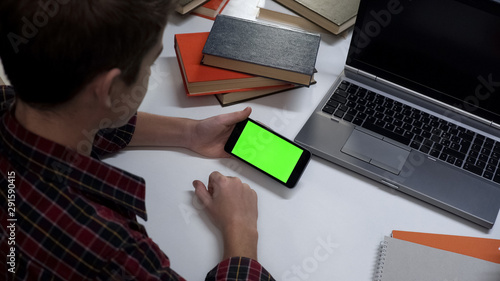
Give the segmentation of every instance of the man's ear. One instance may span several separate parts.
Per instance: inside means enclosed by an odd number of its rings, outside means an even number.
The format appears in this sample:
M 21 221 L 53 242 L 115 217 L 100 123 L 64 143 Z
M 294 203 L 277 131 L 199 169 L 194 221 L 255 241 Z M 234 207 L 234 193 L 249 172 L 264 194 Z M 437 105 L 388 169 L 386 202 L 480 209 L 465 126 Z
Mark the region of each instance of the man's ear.
M 102 73 L 95 78 L 93 84 L 94 84 L 93 91 L 95 98 L 99 101 L 99 105 L 102 105 L 110 108 L 112 104 L 112 94 L 113 88 L 118 86 L 117 83 L 121 74 L 121 69 L 115 68 L 108 71 Z

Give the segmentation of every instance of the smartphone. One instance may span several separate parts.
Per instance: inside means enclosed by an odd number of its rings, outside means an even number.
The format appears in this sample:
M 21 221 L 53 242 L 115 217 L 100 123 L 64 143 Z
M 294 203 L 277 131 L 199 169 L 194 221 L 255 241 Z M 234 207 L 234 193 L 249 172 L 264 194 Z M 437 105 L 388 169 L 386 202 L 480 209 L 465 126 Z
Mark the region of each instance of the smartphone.
M 299 180 L 309 162 L 311 155 L 309 151 L 290 140 L 284 137 L 249 118 L 241 122 L 237 123 L 228 140 L 225 146 L 225 151 L 249 164 L 289 188 L 293 188 Z

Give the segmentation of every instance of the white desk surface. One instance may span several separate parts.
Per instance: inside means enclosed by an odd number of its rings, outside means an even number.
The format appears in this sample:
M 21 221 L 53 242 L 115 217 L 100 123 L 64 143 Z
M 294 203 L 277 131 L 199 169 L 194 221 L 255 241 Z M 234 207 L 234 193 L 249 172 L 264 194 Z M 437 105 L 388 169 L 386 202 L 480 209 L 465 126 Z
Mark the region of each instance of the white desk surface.
M 199 179 L 206 182 L 210 173 L 216 170 L 226 175 L 238 176 L 259 194 L 259 261 L 279 280 L 287 281 L 312 280 L 372 280 L 380 241 L 394 230 L 402 230 L 493 238 L 500 239 L 500 221 L 490 231 L 426 203 L 425 203 L 316 157 L 312 159 L 299 184 L 291 191 L 235 159 L 206 159 L 182 148 L 128 150 L 105 160 L 107 162 L 145 178 L 147 183 L 146 202 L 149 220 L 144 224 L 150 236 L 170 258 L 173 269 L 189 280 L 204 280 L 206 273 L 218 263 L 222 254 L 220 234 L 194 199 L 192 180 Z M 140 110 L 158 114 L 199 119 L 223 113 L 240 110 L 247 106 L 253 107 L 252 118 L 262 121 L 286 137 L 293 139 L 325 93 L 342 70 L 347 53 L 350 37 L 345 38 L 323 33 L 316 67 L 319 72 L 314 76 L 318 83 L 308 88 L 298 89 L 223 108 L 219 104 L 214 96 L 186 97 L 175 55 L 173 34 L 210 31 L 213 21 L 192 15 L 184 16 L 174 15 L 169 19 L 164 38 L 164 51 L 153 68 L 149 91 Z M 248 18 L 255 16 L 254 1 L 232 0 L 223 12 L 228 15 L 240 10 L 237 15 Z

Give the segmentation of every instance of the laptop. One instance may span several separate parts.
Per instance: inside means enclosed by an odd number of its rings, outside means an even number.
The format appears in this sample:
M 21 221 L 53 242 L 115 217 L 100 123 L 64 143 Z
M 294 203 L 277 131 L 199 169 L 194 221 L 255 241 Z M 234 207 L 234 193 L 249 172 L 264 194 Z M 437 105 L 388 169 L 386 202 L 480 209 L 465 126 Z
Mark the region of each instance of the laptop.
M 334 83 L 295 138 L 296 142 L 311 150 L 313 154 L 457 215 L 487 228 L 493 228 L 500 206 L 500 1 L 491 0 L 361 0 L 344 71 Z

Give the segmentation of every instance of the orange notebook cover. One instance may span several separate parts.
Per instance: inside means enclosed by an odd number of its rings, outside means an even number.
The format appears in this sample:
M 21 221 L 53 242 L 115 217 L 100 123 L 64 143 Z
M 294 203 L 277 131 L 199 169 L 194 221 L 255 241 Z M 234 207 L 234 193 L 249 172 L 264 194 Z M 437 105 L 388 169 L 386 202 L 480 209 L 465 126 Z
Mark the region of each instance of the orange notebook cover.
M 201 64 L 203 56 L 202 51 L 209 34 L 209 32 L 198 33 L 176 34 L 175 38 L 179 48 L 184 65 L 187 80 L 190 82 L 196 82 L 220 80 L 233 79 L 248 78 L 253 76 L 246 74 L 208 66 Z
M 261 78 L 256 76 L 233 71 L 200 64 L 203 57 L 202 51 L 209 34 L 209 32 L 203 32 L 199 33 L 175 34 L 176 54 L 187 95 L 192 96 L 204 95 L 222 93 L 260 89 L 271 87 L 288 85 L 287 83 L 280 81 L 265 78 Z M 255 79 L 259 79 L 260 86 L 239 88 L 231 88 L 220 90 L 208 90 L 204 93 L 194 93 L 188 89 L 188 84 L 208 82 L 229 81 L 241 81 L 241 79 Z
M 435 248 L 448 251 L 473 257 L 500 264 L 500 240 L 496 239 L 449 235 L 413 232 L 401 231 L 393 231 L 391 237 Z

